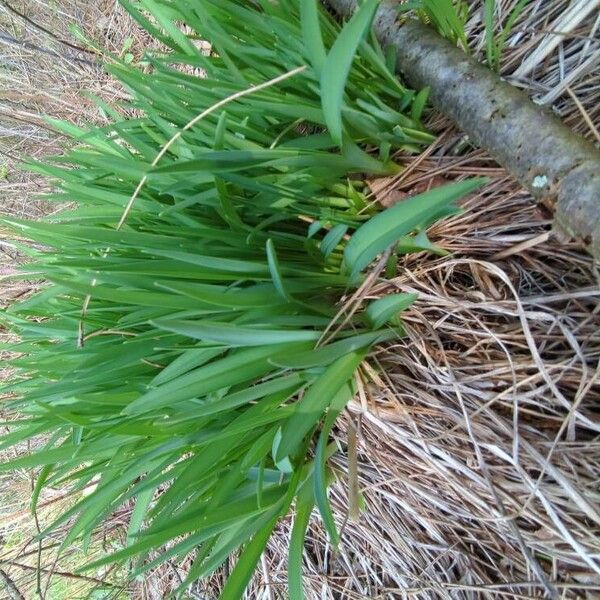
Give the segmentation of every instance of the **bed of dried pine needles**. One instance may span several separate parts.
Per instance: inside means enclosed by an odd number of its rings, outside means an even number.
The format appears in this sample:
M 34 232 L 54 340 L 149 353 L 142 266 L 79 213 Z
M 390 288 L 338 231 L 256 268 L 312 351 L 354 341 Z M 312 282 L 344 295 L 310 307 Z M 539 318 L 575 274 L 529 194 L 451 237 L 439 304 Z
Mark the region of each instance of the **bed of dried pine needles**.
M 468 141 L 439 116 L 431 114 L 430 126 L 440 137 L 423 155 L 406 159 L 407 169 L 395 179 L 372 181 L 373 201 L 386 204 L 463 175 L 488 175 L 492 183 L 464 203 L 465 213 L 433 228 L 430 238 L 452 252 L 448 257 L 412 256 L 399 265 L 396 279 L 376 283 L 364 293 L 373 298 L 392 288 L 419 292 L 419 299 L 406 319 L 408 338 L 379 352 L 369 379 L 339 424 L 336 436 L 341 450 L 332 461 L 339 478 L 331 493 L 343 541 L 337 552 L 332 549 L 317 517 L 308 533 L 305 556 L 307 597 L 311 600 L 402 598 L 600 598 L 600 328 L 598 271 L 579 245 L 553 238 L 548 207 L 539 206 L 482 151 L 469 147 Z M 64 44 L 73 41 L 64 23 L 76 20 L 89 35 L 118 52 L 132 36 L 131 53 L 141 52 L 146 42 L 111 0 L 100 3 L 65 1 L 53 8 L 38 0 L 12 1 L 12 11 L 0 2 L 0 211 L 36 218 L 46 209 L 34 196 L 46 185 L 35 177 L 16 170 L 16 159 L 25 154 L 42 155 L 59 147 L 61 142 L 39 119 L 42 113 L 83 122 L 104 118 L 78 92 L 85 89 L 115 100 L 122 92 L 100 71 L 95 56 Z M 593 0 L 531 0 L 515 27 L 503 56 L 503 77 L 531 92 L 537 102 L 556 112 L 570 127 L 600 144 L 600 3 Z M 34 530 L 26 511 L 29 478 L 16 476 L 2 484 L 0 515 L 8 516 L 0 533 L 0 596 L 13 598 L 2 572 L 26 598 L 36 598 L 36 552 L 26 539 Z M 246 596 L 258 600 L 284 600 L 290 520 L 280 524 Z M 124 598 L 163 599 L 183 573 L 171 566 L 132 586 Z M 481 0 L 473 0 L 468 36 L 477 53 L 484 53 Z M 190 590 L 192 599 L 215 600 L 228 566 L 220 574 Z M 0 236 L 0 276 L 10 273 L 19 259 L 11 240 Z M 54 564 L 51 549 L 43 555 L 43 568 L 85 589 L 95 582 L 74 580 L 68 566 Z M 347 501 L 357 486 L 366 504 L 356 520 Z M 0 298 L 4 303 L 28 290 L 0 282 Z M 115 535 L 128 518 L 126 511 L 107 524 L 107 536 Z M 20 527 L 23 540 L 7 553 L 1 546 Z M 60 490 L 46 500 L 48 510 L 63 498 Z M 497 2 L 506 16 L 516 0 Z

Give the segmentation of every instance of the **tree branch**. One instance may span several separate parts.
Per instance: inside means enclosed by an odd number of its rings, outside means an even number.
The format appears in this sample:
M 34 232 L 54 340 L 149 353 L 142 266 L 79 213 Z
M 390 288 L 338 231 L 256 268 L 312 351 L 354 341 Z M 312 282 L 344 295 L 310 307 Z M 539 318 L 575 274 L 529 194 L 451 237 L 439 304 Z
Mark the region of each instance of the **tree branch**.
M 397 23 L 398 11 L 389 1 L 382 2 L 374 22 L 374 30 L 383 48 L 393 47 L 397 54 L 397 67 L 409 85 L 417 89 L 430 87 L 432 104 L 460 127 L 475 144 L 485 149 L 537 198 L 549 204 L 555 211 L 555 229 L 585 242 L 594 256 L 600 260 L 600 151 L 592 144 L 574 133 L 555 116 L 533 103 L 528 96 L 505 81 L 420 22 L 412 19 L 401 26 Z M 357 6 L 356 0 L 326 0 L 326 4 L 344 18 L 350 16 Z

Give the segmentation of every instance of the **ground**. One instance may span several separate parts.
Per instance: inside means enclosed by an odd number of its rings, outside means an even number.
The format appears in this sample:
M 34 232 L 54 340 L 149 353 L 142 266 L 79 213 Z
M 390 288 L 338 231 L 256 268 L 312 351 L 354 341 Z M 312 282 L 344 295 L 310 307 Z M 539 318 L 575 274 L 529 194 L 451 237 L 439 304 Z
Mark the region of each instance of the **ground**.
M 378 353 L 378 367 L 342 419 L 335 435 L 341 449 L 333 461 L 339 477 L 332 498 L 344 539 L 338 551 L 331 549 L 317 517 L 309 532 L 305 556 L 308 598 L 526 598 L 543 596 L 544 585 L 555 587 L 564 598 L 596 597 L 600 594 L 599 425 L 600 330 L 598 273 L 582 246 L 553 237 L 549 210 L 539 205 L 482 151 L 471 147 L 466 139 L 438 114 L 430 114 L 428 126 L 440 136 L 422 155 L 405 159 L 406 169 L 394 179 L 373 182 L 373 200 L 384 203 L 465 175 L 488 175 L 491 184 L 464 202 L 465 212 L 433 228 L 431 238 L 452 253 L 447 257 L 414 256 L 399 265 L 397 276 L 365 292 L 374 297 L 391 288 L 418 292 L 420 298 L 406 320 L 408 338 Z M 63 142 L 41 118 L 45 114 L 82 123 L 106 118 L 82 93 L 91 92 L 114 102 L 125 93 L 103 72 L 94 53 L 78 50 L 86 44 L 68 28 L 76 23 L 83 36 L 114 52 L 138 57 L 149 42 L 113 2 L 14 0 L 0 4 L 0 212 L 33 219 L 56 208 L 36 198 L 48 184 L 18 168 L 19 159 L 60 151 Z M 532 0 L 513 28 L 502 57 L 502 75 L 591 141 L 600 142 L 599 9 L 589 0 Z M 36 598 L 36 564 L 41 563 L 40 587 L 48 599 L 80 598 L 97 584 L 73 576 L 84 550 L 76 548 L 56 563 L 51 541 L 41 554 L 30 540 L 37 527 L 27 510 L 31 486 L 29 475 L 18 473 L 0 482 L 0 568 L 25 598 Z M 246 597 L 259 600 L 285 599 L 286 552 L 291 520 L 280 524 Z M 186 568 L 173 565 L 123 591 L 98 588 L 95 597 L 162 598 Z M 5 279 L 22 259 L 16 241 L 0 231 L 0 302 L 8 302 L 37 284 Z M 357 521 L 348 518 L 349 436 L 356 427 L 358 483 L 366 506 Z M 469 40 L 476 55 L 484 57 L 483 1 L 470 0 Z M 119 535 L 128 516 L 126 507 L 91 545 L 99 553 Z M 49 522 L 58 504 L 71 502 L 67 492 L 58 490 L 42 498 L 41 524 Z M 214 599 L 227 569 L 190 591 L 191 597 Z M 496 17 L 502 22 L 518 2 L 502 0 Z M 8 585 L 0 582 L 0 597 L 11 597 Z M 119 584 L 123 574 L 111 573 L 108 581 Z

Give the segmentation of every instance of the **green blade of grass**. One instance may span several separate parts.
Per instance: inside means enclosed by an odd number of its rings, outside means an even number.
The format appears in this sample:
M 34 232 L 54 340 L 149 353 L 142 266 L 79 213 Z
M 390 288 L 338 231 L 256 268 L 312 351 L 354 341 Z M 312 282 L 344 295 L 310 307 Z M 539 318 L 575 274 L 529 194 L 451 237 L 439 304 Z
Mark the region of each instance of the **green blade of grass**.
M 323 42 L 319 20 L 319 8 L 316 0 L 300 0 L 300 10 L 303 40 L 312 66 L 318 76 L 320 76 L 326 59 L 326 51 Z
M 370 27 L 379 3 L 378 0 L 367 0 L 354 14 L 348 22 L 338 37 L 326 58 L 321 75 L 321 93 L 324 116 L 331 136 L 338 146 L 342 146 L 342 134 L 343 130 L 342 117 L 342 107 L 347 78 L 358 47 Z
M 332 400 L 320 434 L 317 445 L 315 459 L 314 482 L 314 494 L 315 500 L 332 544 L 336 547 L 339 543 L 339 535 L 335 523 L 331 507 L 327 495 L 328 486 L 326 473 L 327 443 L 328 437 L 338 416 L 343 409 L 354 394 L 353 386 L 347 382 L 336 394 Z M 358 358 L 364 358 L 364 353 L 358 355 Z
M 313 384 L 305 394 L 303 398 L 294 405 L 294 411 L 292 416 L 283 428 L 282 435 L 282 440 L 277 450 L 275 459 L 279 461 L 294 454 L 305 437 L 311 431 L 333 399 L 352 376 L 363 358 L 363 353 L 352 352 L 338 359 L 328 367 L 325 371 Z
M 166 320 L 160 320 L 153 322 L 157 328 L 162 329 L 204 341 L 219 343 L 231 347 L 258 346 L 296 342 L 318 340 L 322 333 L 318 331 L 274 329 L 269 329 L 242 327 L 236 324 L 212 322 L 205 320 L 200 321 Z
M 314 505 L 314 499 L 309 496 L 305 498 L 300 496 L 296 504 L 296 513 L 291 535 L 288 562 L 288 580 L 289 596 L 290 600 L 304 600 L 305 597 L 303 589 L 302 570 L 302 560 L 304 548 L 305 535 L 309 524 L 311 515 Z

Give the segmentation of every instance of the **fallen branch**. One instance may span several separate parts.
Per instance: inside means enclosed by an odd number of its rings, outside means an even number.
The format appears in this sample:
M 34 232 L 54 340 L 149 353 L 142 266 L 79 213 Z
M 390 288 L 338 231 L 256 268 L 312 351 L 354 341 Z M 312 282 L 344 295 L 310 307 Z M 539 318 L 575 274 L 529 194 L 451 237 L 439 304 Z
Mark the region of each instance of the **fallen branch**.
M 36 572 L 40 571 L 41 573 L 55 575 L 61 577 L 83 581 L 96 584 L 100 586 L 114 588 L 120 587 L 114 584 L 97 578 L 80 575 L 76 573 L 61 571 L 56 571 L 52 569 L 44 568 L 37 568 L 39 567 L 24 564 L 13 561 L 3 561 L 4 563 L 23 570 L 32 572 Z M 0 577 L 2 577 L 1 573 L 4 571 L 0 570 Z
M 555 210 L 555 231 L 584 241 L 595 258 L 600 259 L 600 151 L 593 145 L 573 132 L 556 117 L 532 102 L 526 94 L 512 86 L 436 33 L 433 29 L 413 19 L 399 26 L 398 11 L 391 2 L 384 2 L 379 8 L 374 24 L 376 35 L 384 48 L 394 47 L 397 52 L 397 68 L 409 84 L 416 89 L 430 87 L 432 104 L 457 124 L 475 144 L 485 149 L 538 199 L 550 205 Z M 357 0 L 326 0 L 327 4 L 342 17 L 349 17 L 357 6 Z

